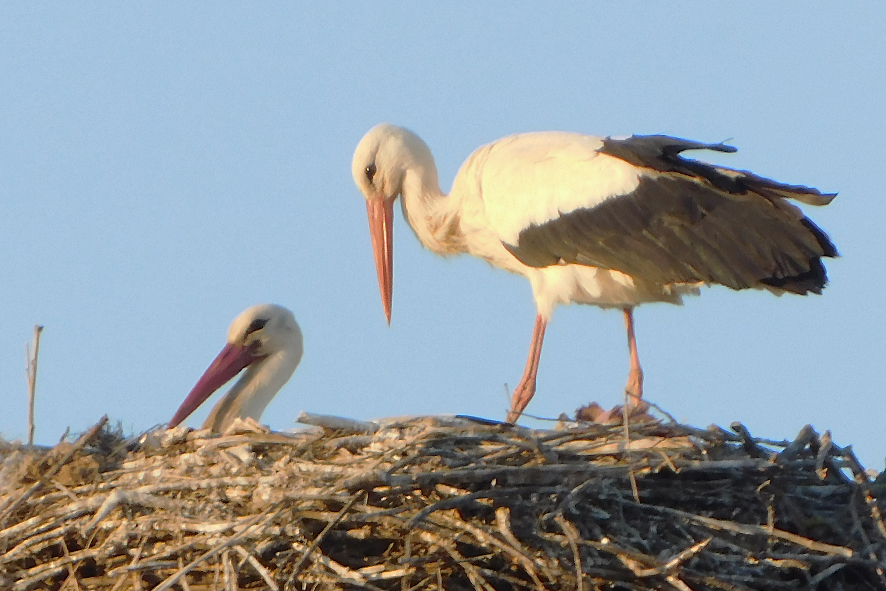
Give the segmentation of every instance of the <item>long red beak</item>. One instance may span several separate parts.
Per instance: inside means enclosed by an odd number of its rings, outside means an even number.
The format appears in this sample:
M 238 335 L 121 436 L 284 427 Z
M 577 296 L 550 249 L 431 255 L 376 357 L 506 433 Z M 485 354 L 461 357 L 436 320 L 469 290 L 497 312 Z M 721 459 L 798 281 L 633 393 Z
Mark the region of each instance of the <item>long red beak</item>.
M 243 369 L 259 358 L 253 355 L 247 347 L 228 343 L 218 355 L 193 388 L 174 415 L 168 425 L 169 429 L 176 427 L 197 408 L 213 393 Z
M 383 199 L 367 199 L 367 211 L 369 222 L 370 234 L 375 260 L 380 292 L 386 320 L 390 324 L 391 317 L 392 299 L 393 265 L 392 261 L 393 253 L 393 208 L 394 198 L 387 198 Z

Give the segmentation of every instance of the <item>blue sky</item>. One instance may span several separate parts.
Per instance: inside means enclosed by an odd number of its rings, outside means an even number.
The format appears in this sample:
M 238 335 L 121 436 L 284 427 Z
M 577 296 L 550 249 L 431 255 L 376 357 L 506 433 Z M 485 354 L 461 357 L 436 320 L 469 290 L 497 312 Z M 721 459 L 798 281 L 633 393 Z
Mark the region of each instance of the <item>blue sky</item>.
M 37 441 L 53 444 L 67 427 L 81 432 L 105 413 L 133 432 L 167 421 L 224 342 L 228 324 L 244 307 L 266 301 L 292 308 L 306 336 L 303 364 L 263 417 L 274 429 L 289 429 L 300 410 L 362 418 L 408 414 L 465 413 L 502 419 L 508 403 L 504 388 L 519 381 L 535 314 L 528 282 L 468 257 L 443 260 L 422 249 L 398 213 L 392 326 L 385 326 L 361 197 L 350 176 L 350 159 L 360 136 L 381 120 L 407 126 L 422 136 L 434 152 L 446 191 L 463 159 L 477 146 L 516 131 L 559 129 L 602 135 L 663 133 L 711 142 L 727 140 L 740 149 L 715 161 L 781 180 L 841 193 L 828 208 L 803 208 L 832 237 L 844 257 L 827 263 L 831 284 L 819 298 L 710 289 L 680 307 L 649 304 L 635 314 L 647 396 L 680 419 L 701 426 L 742 421 L 759 436 L 790 439 L 806 423 L 832 431 L 838 445 L 852 444 L 867 466 L 882 470 L 886 447 L 883 431 L 884 273 L 883 137 L 886 133 L 886 9 L 876 4 L 788 3 L 392 3 L 323 5 L 215 3 L 64 4 L 0 3 L 0 365 L 1 433 L 8 438 L 26 437 L 24 350 L 35 323 L 45 324 L 38 377 Z M 605 406 L 619 403 L 629 364 L 620 313 L 575 305 L 558 310 L 547 332 L 532 415 L 553 416 L 595 399 Z M 197 426 L 209 411 L 210 402 L 188 422 Z

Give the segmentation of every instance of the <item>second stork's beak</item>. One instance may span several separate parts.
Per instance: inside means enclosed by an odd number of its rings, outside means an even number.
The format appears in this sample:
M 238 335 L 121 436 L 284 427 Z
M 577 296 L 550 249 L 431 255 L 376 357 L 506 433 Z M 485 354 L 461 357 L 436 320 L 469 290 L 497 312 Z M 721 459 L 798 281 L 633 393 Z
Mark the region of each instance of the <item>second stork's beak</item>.
M 214 392 L 234 377 L 238 373 L 253 362 L 260 358 L 252 354 L 248 347 L 229 343 L 223 349 L 198 381 L 169 422 L 168 429 L 176 427 L 207 399 Z
M 392 237 L 393 227 L 393 208 L 394 198 L 367 199 L 367 211 L 370 230 L 370 234 L 375 260 L 380 292 L 386 320 L 390 325 L 392 302 L 393 265 L 392 261 L 393 251 Z

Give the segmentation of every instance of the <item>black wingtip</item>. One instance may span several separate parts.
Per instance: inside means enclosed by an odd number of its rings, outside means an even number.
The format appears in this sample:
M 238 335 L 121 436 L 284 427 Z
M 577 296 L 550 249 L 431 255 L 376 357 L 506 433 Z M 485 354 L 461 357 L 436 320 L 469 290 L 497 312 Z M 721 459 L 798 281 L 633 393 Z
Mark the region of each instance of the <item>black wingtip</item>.
M 835 245 L 834 245 L 829 236 L 810 219 L 804 217 L 801 222 L 814 236 L 822 249 L 822 256 L 834 258 L 840 256 Z
M 827 284 L 828 280 L 825 268 L 819 257 L 815 257 L 810 263 L 810 270 L 800 274 L 788 277 L 772 277 L 761 280 L 761 283 L 787 292 L 802 295 L 806 295 L 812 293 L 820 295 Z

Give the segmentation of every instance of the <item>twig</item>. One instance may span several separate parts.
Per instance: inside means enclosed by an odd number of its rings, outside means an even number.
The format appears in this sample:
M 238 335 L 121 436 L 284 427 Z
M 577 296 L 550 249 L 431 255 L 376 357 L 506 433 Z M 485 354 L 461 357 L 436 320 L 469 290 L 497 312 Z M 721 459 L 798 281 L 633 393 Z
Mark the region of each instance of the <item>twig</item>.
M 256 571 L 265 581 L 271 591 L 278 591 L 279 587 L 273 579 L 265 567 L 250 553 L 241 546 L 240 545 L 236 545 L 232 548 L 242 556 Z
M 143 534 L 140 538 L 140 542 L 136 548 L 134 555 L 130 564 L 133 565 L 137 564 L 143 551 L 146 540 L 146 538 Z M 111 590 L 112 591 L 117 591 L 125 582 L 130 575 L 128 571 L 123 570 Z M 132 572 L 131 576 L 138 576 L 136 572 Z M 179 557 L 179 562 L 181 562 L 181 557 Z M 110 576 L 113 576 L 112 572 Z M 184 586 L 186 587 L 186 581 Z
M 64 585 L 66 586 L 68 580 L 73 580 L 75 589 L 78 591 L 82 591 L 78 580 L 76 574 L 76 568 L 72 566 L 73 560 L 67 564 L 68 576 L 66 580 Z M 60 537 L 60 544 L 63 550 L 65 557 L 69 559 L 71 558 L 69 550 L 66 542 L 65 541 L 64 537 Z
M 854 480 L 861 485 L 865 485 L 869 483 L 870 479 L 867 473 L 855 454 L 852 448 L 852 445 L 847 445 L 840 453 L 844 461 L 849 467 L 853 474 Z
M 339 580 L 347 583 L 360 585 L 363 588 L 367 588 L 376 591 L 381 591 L 379 587 L 373 585 L 360 573 L 322 554 L 315 560 L 333 572 L 335 577 Z M 303 557 L 309 555 L 311 552 L 308 546 L 293 542 L 292 544 L 293 548 L 303 553 Z M 291 585 L 291 580 L 286 583 Z
M 184 591 L 191 591 L 187 576 L 183 576 L 180 580 L 180 584 Z M 184 567 L 184 565 L 182 557 L 179 557 L 177 561 L 178 568 L 180 569 Z
M 663 572 L 671 572 L 699 552 L 711 542 L 713 538 L 709 537 L 682 551 L 676 555 L 676 556 L 663 566 Z
M 225 591 L 239 591 L 238 578 L 237 572 L 230 558 L 230 549 L 226 548 L 222 553 L 223 576 L 225 584 Z
M 294 566 L 292 571 L 284 586 L 284 590 L 290 588 L 296 576 L 300 571 L 301 567 L 311 554 L 334 526 L 344 517 L 358 498 L 358 493 L 354 493 L 350 498 L 336 515 L 325 527 L 315 539 L 307 546 L 299 560 Z
M 778 454 L 777 458 L 777 462 L 784 463 L 797 457 L 803 449 L 804 449 L 812 442 L 818 439 L 819 435 L 811 425 L 806 424 L 799 432 L 795 439 Z
M 387 565 L 383 564 L 377 564 L 364 567 L 356 571 L 368 580 L 372 581 L 377 580 L 385 580 L 399 578 L 402 580 L 405 579 L 412 569 L 411 567 L 389 569 Z
M 28 415 L 28 445 L 33 445 L 35 428 L 35 419 L 34 415 L 35 401 L 37 369 L 40 336 L 44 328 L 44 325 L 35 325 L 34 330 L 34 352 L 31 358 L 29 347 L 26 343 L 26 374 L 29 392 Z
M 847 563 L 836 563 L 823 570 L 809 580 L 808 588 L 815 589 L 819 583 L 833 574 L 845 567 Z
M 832 466 L 830 459 L 830 454 L 833 444 L 830 431 L 827 430 L 820 436 L 821 446 L 816 455 L 816 471 L 821 479 L 824 480 L 828 472 L 827 468 Z
M 412 537 L 413 533 L 411 531 L 406 534 L 404 542 L 404 549 L 402 559 L 402 563 L 407 563 L 411 557 L 412 541 Z M 408 591 L 410 588 L 410 575 L 413 569 L 409 569 L 405 575 L 401 579 L 401 591 Z
M 730 428 L 740 437 L 743 449 L 752 457 L 759 458 L 767 458 L 770 454 L 765 450 L 759 447 L 756 440 L 751 436 L 747 428 L 741 423 L 737 421 L 730 424 Z
M 680 470 L 675 466 L 673 462 L 667 454 L 663 451 L 658 451 L 663 461 L 674 474 L 679 474 Z
M 565 535 L 572 551 L 575 568 L 576 586 L 577 591 L 584 591 L 583 571 L 580 551 L 578 546 L 579 534 L 574 525 L 565 519 L 561 512 L 555 516 L 554 520 L 558 523 Z
M 673 415 L 666 411 L 660 406 L 655 403 L 648 400 L 647 398 L 642 399 L 652 408 L 663 414 L 669 420 L 671 424 L 675 425 L 679 425 L 679 423 Z
M 495 510 L 496 524 L 497 528 L 508 543 L 510 543 L 521 555 L 528 556 L 528 553 L 521 543 L 512 532 L 510 524 L 510 509 L 507 507 L 499 507 Z
M 299 423 L 323 427 L 322 428 L 351 433 L 358 433 L 371 434 L 376 432 L 379 427 L 377 423 L 366 421 L 360 421 L 336 416 L 310 413 L 302 411 L 296 419 Z

